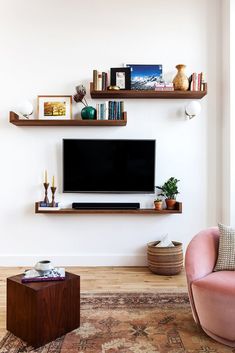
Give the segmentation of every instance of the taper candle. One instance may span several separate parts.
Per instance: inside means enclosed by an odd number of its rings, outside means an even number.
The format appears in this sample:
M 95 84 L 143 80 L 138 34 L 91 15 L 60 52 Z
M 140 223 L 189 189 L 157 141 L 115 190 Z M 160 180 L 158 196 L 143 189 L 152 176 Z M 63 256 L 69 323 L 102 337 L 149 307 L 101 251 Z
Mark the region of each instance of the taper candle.
M 45 183 L 47 183 L 47 170 L 45 170 Z
M 55 187 L 55 177 L 53 175 L 52 182 L 52 187 Z

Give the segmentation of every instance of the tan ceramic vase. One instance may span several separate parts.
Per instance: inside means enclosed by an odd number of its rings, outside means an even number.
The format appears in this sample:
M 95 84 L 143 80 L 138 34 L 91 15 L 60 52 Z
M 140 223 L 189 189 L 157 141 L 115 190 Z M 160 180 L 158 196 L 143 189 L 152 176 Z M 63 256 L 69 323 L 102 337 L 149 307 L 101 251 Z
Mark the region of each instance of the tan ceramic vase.
M 182 64 L 180 64 L 175 67 L 177 68 L 178 72 L 173 80 L 174 88 L 175 90 L 186 91 L 188 90 L 189 86 L 189 82 L 188 78 L 185 73 L 185 70 L 186 66 Z

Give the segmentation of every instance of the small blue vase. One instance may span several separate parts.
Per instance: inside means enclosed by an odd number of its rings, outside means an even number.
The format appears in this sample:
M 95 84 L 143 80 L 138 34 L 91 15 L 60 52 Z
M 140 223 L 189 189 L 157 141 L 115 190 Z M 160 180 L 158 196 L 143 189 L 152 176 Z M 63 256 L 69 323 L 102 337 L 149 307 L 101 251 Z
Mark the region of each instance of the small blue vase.
M 92 120 L 96 119 L 96 109 L 91 106 L 86 106 L 88 107 L 84 107 L 81 111 L 81 115 L 82 119 L 87 120 L 89 119 Z

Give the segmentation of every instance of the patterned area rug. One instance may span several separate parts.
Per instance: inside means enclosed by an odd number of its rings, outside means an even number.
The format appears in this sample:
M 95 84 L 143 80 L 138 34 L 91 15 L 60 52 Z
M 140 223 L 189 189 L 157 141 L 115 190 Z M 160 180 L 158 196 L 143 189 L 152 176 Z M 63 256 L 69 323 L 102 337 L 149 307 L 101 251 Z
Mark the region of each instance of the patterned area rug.
M 36 350 L 28 346 L 23 342 L 11 334 L 9 332 L 0 343 L 0 353 L 22 353 L 26 352 L 49 353 L 220 353 L 235 352 L 235 349 L 229 348 L 214 341 L 204 334 L 202 330 L 196 326 L 193 320 L 190 308 L 187 294 L 183 293 L 170 293 L 146 294 L 120 293 L 118 294 L 83 294 L 81 300 L 81 327 L 49 344 Z

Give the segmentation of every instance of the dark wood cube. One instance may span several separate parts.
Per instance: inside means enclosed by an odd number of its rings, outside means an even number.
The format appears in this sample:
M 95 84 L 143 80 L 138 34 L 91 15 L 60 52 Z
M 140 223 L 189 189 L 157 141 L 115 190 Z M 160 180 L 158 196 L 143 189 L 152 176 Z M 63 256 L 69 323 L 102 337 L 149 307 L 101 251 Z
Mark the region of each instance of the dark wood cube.
M 21 283 L 22 275 L 23 274 L 7 278 L 7 330 L 36 348 L 41 346 L 79 327 L 80 325 L 80 276 L 66 272 L 66 279 L 62 281 L 39 282 L 29 283 Z

